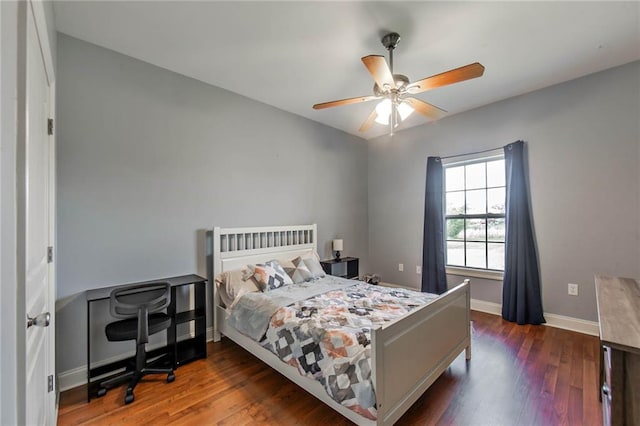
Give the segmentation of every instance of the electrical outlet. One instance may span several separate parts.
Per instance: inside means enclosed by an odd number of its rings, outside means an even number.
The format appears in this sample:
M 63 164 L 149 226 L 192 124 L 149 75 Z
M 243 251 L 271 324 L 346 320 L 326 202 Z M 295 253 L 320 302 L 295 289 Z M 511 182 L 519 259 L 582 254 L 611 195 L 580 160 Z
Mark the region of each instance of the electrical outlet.
M 577 296 L 579 292 L 578 289 L 578 284 L 569 283 L 568 286 L 568 294 L 570 295 Z
M 398 266 L 398 271 L 402 271 L 400 272 L 404 271 L 404 265 L 401 263 L 399 263 Z
M 422 270 L 421 266 L 417 265 L 419 266 L 416 266 L 416 274 L 421 274 Z

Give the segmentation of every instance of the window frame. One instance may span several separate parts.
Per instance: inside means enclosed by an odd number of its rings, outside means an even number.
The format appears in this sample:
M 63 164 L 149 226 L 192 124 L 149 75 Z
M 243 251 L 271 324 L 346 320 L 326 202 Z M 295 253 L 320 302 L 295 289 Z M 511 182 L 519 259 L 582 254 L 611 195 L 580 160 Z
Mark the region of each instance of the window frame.
M 504 270 L 488 269 L 488 254 L 490 239 L 489 241 L 488 224 L 490 219 L 504 219 L 506 228 L 506 205 L 505 208 L 505 213 L 488 213 L 490 212 L 469 214 L 447 215 L 447 209 L 446 172 L 448 168 L 464 166 L 481 163 L 485 164 L 492 161 L 500 160 L 504 160 L 504 153 L 502 149 L 498 149 L 492 151 L 447 159 L 442 159 L 443 171 L 443 213 L 445 253 L 445 268 L 447 274 L 463 276 L 469 276 L 493 280 L 502 281 Z M 485 219 L 485 235 L 483 241 L 472 240 L 468 240 L 465 231 L 463 240 L 450 240 L 447 235 L 447 219 L 462 219 L 466 230 L 466 220 L 471 219 Z M 466 266 L 467 261 L 466 246 L 467 242 L 482 242 L 485 246 L 485 262 L 486 268 Z M 464 243 L 464 261 L 465 265 L 448 265 L 447 246 L 448 241 L 458 241 Z M 488 201 L 488 189 L 497 188 L 502 188 L 502 186 L 496 187 L 488 187 L 486 181 L 484 186 L 480 188 L 466 189 L 466 176 L 464 189 L 458 191 L 464 192 L 464 204 L 466 205 L 467 192 L 476 189 L 485 189 L 485 200 Z M 505 199 L 506 197 L 506 181 L 505 183 Z M 488 211 L 488 203 L 484 209 Z M 485 179 L 486 179 L 486 165 L 485 167 Z M 506 240 L 501 243 L 506 245 Z

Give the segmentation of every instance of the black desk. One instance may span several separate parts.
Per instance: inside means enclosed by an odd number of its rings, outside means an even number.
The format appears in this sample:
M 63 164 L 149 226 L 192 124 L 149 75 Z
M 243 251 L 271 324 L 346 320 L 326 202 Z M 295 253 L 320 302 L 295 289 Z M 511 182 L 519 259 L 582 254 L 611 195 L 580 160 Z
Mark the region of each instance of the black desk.
M 171 302 L 166 312 L 172 319 L 172 323 L 167 332 L 167 342 L 166 346 L 147 352 L 149 358 L 169 353 L 175 368 L 193 360 L 206 357 L 206 279 L 194 274 L 153 280 L 143 283 L 168 282 L 171 286 Z M 120 360 L 96 367 L 91 368 L 91 307 L 93 303 L 110 299 L 110 292 L 120 285 L 86 291 L 87 311 L 87 401 L 89 401 L 98 381 L 92 382 L 94 378 L 114 372 L 125 367 L 133 357 Z M 177 290 L 185 286 L 192 286 L 194 293 L 194 308 L 186 311 L 177 311 Z M 194 336 L 180 341 L 177 333 L 178 325 L 193 323 L 194 329 Z

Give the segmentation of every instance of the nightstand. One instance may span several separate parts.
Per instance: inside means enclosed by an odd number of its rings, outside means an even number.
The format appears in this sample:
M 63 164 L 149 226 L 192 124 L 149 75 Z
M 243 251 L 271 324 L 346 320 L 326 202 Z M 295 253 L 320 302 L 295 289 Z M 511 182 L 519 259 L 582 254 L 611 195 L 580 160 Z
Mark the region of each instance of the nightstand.
M 338 260 L 334 259 L 323 260 L 320 262 L 325 272 L 330 275 L 351 279 L 358 278 L 359 270 L 359 258 L 351 257 L 345 257 Z

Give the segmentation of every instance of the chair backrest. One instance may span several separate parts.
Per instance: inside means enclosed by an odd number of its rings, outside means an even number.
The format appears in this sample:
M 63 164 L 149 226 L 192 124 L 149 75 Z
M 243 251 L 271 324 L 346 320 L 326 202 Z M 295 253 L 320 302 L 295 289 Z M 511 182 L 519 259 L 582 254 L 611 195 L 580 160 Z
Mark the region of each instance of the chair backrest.
M 123 319 L 137 317 L 141 309 L 149 313 L 160 311 L 166 308 L 170 303 L 171 299 L 170 288 L 170 284 L 165 282 L 156 282 L 158 283 L 140 284 L 136 284 L 121 286 L 113 290 L 110 295 L 110 309 L 111 313 L 114 317 Z

